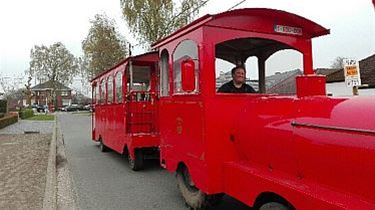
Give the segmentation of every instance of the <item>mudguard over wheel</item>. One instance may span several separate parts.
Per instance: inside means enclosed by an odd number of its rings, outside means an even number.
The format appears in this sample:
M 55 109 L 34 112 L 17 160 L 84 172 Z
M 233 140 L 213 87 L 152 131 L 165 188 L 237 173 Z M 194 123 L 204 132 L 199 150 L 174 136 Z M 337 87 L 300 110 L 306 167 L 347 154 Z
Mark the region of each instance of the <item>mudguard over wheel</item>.
M 136 149 L 134 152 L 134 159 L 130 156 L 130 152 L 128 152 L 128 157 L 129 167 L 134 171 L 138 171 L 143 169 L 144 163 L 144 159 L 142 150 Z
M 176 175 L 177 181 L 177 185 L 188 207 L 195 210 L 203 210 L 215 205 L 217 202 L 221 200 L 222 196 L 222 194 L 212 195 L 207 195 L 203 192 L 197 188 L 195 186 L 186 167 L 182 167 L 182 168 L 178 170 Z
M 263 205 L 258 209 L 260 210 L 288 210 L 290 209 L 282 204 L 275 202 L 270 202 L 268 203 L 267 203 Z

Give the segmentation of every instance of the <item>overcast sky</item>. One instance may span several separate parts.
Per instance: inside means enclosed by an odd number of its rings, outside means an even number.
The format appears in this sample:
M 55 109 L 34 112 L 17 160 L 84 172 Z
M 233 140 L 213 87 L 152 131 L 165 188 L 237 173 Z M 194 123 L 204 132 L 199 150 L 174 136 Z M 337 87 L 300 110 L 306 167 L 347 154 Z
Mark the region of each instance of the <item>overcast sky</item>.
M 109 17 L 114 18 L 121 33 L 130 41 L 136 44 L 137 42 L 127 28 L 122 18 L 119 0 L 33 0 L 0 0 L 0 24 L 1 28 L 0 39 L 0 71 L 2 75 L 20 75 L 28 68 L 30 49 L 35 45 L 49 45 L 60 40 L 76 56 L 82 56 L 81 42 L 87 34 L 90 26 L 89 20 L 97 13 L 106 13 Z M 297 14 L 314 21 L 331 30 L 331 34 L 313 39 L 313 48 L 314 68 L 330 66 L 331 62 L 335 57 L 340 56 L 362 59 L 375 53 L 375 10 L 370 0 L 288 0 L 248 0 L 236 8 L 253 7 L 263 7 L 283 10 Z M 296 52 L 281 53 L 271 57 L 267 63 L 268 75 L 278 71 L 289 70 L 302 67 L 302 57 Z M 225 11 L 242 0 L 233 1 L 210 0 L 208 4 L 202 9 L 199 16 L 208 13 L 212 14 Z M 142 53 L 142 49 L 136 49 L 134 53 Z M 249 77 L 255 77 L 256 73 L 249 73 Z

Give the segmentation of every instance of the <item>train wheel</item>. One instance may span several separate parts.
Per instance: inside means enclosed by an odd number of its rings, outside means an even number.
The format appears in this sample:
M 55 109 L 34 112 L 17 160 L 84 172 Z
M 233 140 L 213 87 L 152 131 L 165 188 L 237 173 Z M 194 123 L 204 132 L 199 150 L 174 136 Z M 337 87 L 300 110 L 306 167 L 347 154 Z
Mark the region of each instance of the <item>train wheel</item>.
M 107 152 L 108 151 L 108 147 L 104 145 L 105 144 L 101 141 L 103 140 L 99 140 L 99 148 L 101 152 Z
M 275 202 L 270 202 L 268 203 L 267 203 L 263 205 L 258 209 L 260 210 L 288 210 L 290 209 L 282 204 Z
M 134 159 L 130 156 L 130 152 L 128 152 L 128 160 L 130 168 L 134 171 L 138 171 L 143 169 L 143 165 L 144 159 L 142 150 L 135 150 L 134 155 L 135 156 Z
M 222 196 L 222 194 L 211 195 L 209 196 L 197 188 L 195 186 L 186 167 L 184 167 L 177 171 L 177 185 L 185 201 L 188 206 L 189 207 L 194 210 L 203 210 L 207 208 L 208 207 L 213 206 L 221 200 Z

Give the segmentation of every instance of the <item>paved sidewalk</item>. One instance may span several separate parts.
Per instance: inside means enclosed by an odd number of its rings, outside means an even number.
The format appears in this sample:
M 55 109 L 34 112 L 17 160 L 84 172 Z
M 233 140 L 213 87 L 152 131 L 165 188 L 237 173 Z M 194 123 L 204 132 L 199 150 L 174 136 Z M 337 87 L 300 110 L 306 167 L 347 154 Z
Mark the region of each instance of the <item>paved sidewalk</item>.
M 19 120 L 19 122 L 8 126 L 0 130 L 0 209 L 42 209 L 46 180 L 46 175 L 49 146 L 51 139 L 51 135 L 53 131 L 54 121 L 43 121 Z M 24 132 L 38 132 L 41 134 L 24 134 Z
M 0 129 L 0 134 L 24 134 L 25 130 L 27 132 L 40 132 L 41 134 L 45 134 L 52 133 L 54 121 L 41 121 L 23 120 L 18 120 L 20 121 L 16 123 L 6 127 L 2 129 Z
M 51 140 L 51 134 L 31 134 L 27 135 L 21 134 L 1 134 L 0 137 L 0 209 L 41 209 L 42 207 L 46 181 L 47 164 L 49 149 L 49 144 Z

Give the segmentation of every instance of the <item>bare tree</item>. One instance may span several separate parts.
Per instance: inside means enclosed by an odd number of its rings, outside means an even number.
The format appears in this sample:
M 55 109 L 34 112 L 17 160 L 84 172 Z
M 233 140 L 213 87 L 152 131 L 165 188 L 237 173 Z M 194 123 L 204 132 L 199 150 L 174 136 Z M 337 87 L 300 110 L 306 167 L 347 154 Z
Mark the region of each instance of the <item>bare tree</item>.
M 14 95 L 11 94 L 15 92 L 20 88 L 20 87 L 22 83 L 23 77 L 18 75 L 8 76 L 4 76 L 0 71 L 0 87 L 4 93 L 4 98 L 7 99 L 11 99 Z
M 26 97 L 26 103 L 30 108 L 31 104 L 31 100 L 33 96 L 31 89 L 31 82 L 32 78 L 33 77 L 29 76 L 26 84 L 25 85 L 25 89 L 24 93 Z
M 345 57 L 341 57 L 339 56 L 335 58 L 334 61 L 333 60 L 330 67 L 334 69 L 339 69 L 343 68 L 343 60 L 347 58 Z
M 9 107 L 10 102 L 14 101 L 18 102 L 17 103 L 20 107 L 22 106 L 22 102 L 23 96 L 22 89 L 18 89 L 22 86 L 23 81 L 23 77 L 19 75 L 5 76 L 0 72 L 0 89 L 4 92 L 1 98 L 4 98 L 7 102 L 7 107 Z

